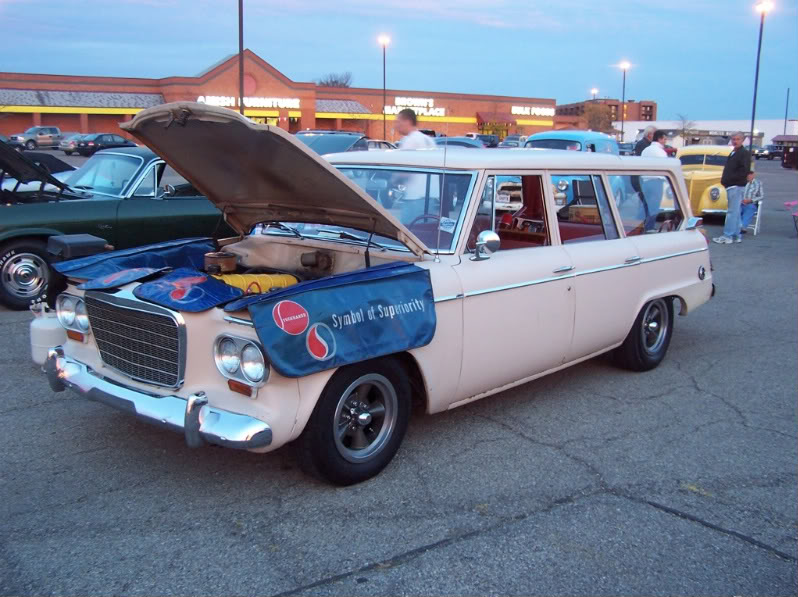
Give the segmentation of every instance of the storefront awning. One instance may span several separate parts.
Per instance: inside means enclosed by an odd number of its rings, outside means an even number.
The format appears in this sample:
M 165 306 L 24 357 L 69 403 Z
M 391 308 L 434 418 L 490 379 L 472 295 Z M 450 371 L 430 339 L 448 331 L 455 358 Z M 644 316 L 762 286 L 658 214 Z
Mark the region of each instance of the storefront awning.
M 363 114 L 368 114 L 370 110 L 357 101 L 353 100 L 329 99 L 316 99 L 316 112 L 325 113 Z
M 34 90 L 14 89 L 0 89 L 0 106 L 30 106 L 53 107 L 85 107 L 108 108 L 146 108 L 164 103 L 164 97 L 159 93 L 126 93 L 67 91 Z
M 510 113 L 502 112 L 477 112 L 477 119 L 480 124 L 502 124 L 513 125 L 516 123 L 516 119 Z

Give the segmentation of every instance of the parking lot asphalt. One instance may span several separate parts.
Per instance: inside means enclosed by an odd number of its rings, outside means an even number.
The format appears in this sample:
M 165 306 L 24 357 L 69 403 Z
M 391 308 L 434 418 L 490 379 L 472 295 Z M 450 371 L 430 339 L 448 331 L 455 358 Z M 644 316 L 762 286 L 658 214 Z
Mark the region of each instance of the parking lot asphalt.
M 266 456 L 219 448 L 188 449 L 180 436 L 156 429 L 104 406 L 51 390 L 29 358 L 28 314 L 0 311 L 0 578 L 2 595 L 77 594 L 183 595 L 276 594 L 513 594 L 788 595 L 798 591 L 796 312 L 796 232 L 783 202 L 796 198 L 798 174 L 774 163 L 757 162 L 766 195 L 761 235 L 746 235 L 743 244 L 710 247 L 718 295 L 707 305 L 677 322 L 669 354 L 658 370 L 635 374 L 617 369 L 603 357 L 441 415 L 415 414 L 398 458 L 377 478 L 350 488 L 331 488 L 300 473 L 290 446 Z M 719 221 L 708 225 L 711 235 L 720 234 Z

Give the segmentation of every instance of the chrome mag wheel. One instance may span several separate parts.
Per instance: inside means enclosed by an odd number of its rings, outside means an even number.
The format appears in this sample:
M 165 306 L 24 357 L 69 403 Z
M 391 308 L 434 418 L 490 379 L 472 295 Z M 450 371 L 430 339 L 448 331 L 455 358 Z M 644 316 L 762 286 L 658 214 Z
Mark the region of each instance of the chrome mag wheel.
M 374 373 L 370 373 L 357 378 L 348 386 L 339 399 L 333 420 L 335 445 L 340 455 L 349 462 L 358 463 L 368 460 L 379 453 L 390 439 L 396 425 L 398 409 L 398 400 L 396 391 L 392 383 L 384 376 Z
M 651 355 L 655 355 L 659 352 L 666 340 L 669 329 L 669 311 L 665 299 L 656 299 L 648 304 L 643 314 L 640 333 L 643 347 L 646 352 Z
M 40 295 L 47 282 L 47 264 L 41 257 L 33 253 L 24 252 L 13 255 L 5 262 L 0 273 L 0 280 L 8 293 L 19 299 L 33 299 Z

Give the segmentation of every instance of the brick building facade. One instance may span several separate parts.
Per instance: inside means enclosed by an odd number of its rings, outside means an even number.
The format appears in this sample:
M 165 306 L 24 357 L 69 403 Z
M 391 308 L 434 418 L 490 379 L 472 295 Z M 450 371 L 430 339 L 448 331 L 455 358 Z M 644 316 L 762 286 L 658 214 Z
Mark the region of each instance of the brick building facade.
M 571 119 L 576 122 L 583 116 L 587 105 L 594 104 L 607 105 L 610 110 L 610 120 L 615 121 L 620 120 L 620 111 L 621 101 L 617 99 L 599 98 L 575 103 L 559 105 L 556 108 L 556 117 L 562 117 L 562 120 Z M 653 121 L 657 119 L 657 103 L 650 100 L 643 100 L 639 101 L 631 100 L 626 100 L 625 106 L 624 120 L 631 121 Z
M 245 115 L 262 122 L 277 125 L 291 132 L 311 128 L 361 131 L 374 138 L 383 138 L 383 110 L 387 117 L 386 135 L 390 141 L 397 139 L 391 123 L 396 112 L 405 107 L 413 107 L 419 114 L 420 126 L 451 136 L 474 132 L 530 134 L 555 128 L 555 99 L 459 94 L 409 90 L 387 90 L 385 109 L 382 89 L 321 87 L 313 83 L 292 81 L 250 50 L 246 50 L 244 58 L 244 93 Z M 0 134 L 18 133 L 34 125 L 58 126 L 62 131 L 89 132 L 119 132 L 118 122 L 130 120 L 139 110 L 158 104 L 175 101 L 199 101 L 238 109 L 238 57 L 233 55 L 195 77 L 170 77 L 157 79 L 6 73 L 0 73 Z

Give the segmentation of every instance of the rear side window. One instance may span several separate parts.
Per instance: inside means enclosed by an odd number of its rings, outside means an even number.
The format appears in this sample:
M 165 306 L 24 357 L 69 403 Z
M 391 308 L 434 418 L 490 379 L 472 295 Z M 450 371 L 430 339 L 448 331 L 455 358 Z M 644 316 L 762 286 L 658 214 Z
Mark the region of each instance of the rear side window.
M 552 175 L 552 192 L 554 196 L 560 237 L 563 244 L 617 239 L 619 236 L 600 175 L 586 174 L 568 174 L 566 175 Z
M 683 219 L 683 214 L 670 180 L 664 175 L 610 175 L 609 179 L 615 203 L 619 212 L 626 236 L 674 231 L 678 229 Z
M 679 158 L 682 165 L 702 165 L 704 161 L 704 154 L 693 154 L 691 155 L 684 155 Z

